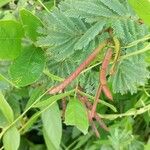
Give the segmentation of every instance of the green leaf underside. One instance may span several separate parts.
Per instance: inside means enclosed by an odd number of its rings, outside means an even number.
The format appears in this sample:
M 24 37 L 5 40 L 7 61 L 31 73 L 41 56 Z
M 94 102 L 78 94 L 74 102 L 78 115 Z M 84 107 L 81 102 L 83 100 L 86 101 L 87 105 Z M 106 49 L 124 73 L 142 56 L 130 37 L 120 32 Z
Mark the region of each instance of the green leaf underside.
M 96 24 L 91 28 L 90 27 L 88 31 L 88 27 L 81 19 L 77 18 L 71 18 L 67 17 L 60 12 L 60 11 L 56 9 L 56 10 L 49 15 L 44 16 L 45 24 L 46 29 L 48 25 L 48 29 L 45 32 L 44 29 L 40 29 L 39 32 L 42 33 L 44 32 L 44 37 L 40 37 L 37 43 L 40 46 L 44 46 L 48 47 L 48 52 L 49 50 L 58 61 L 63 60 L 67 58 L 73 54 L 75 50 L 84 48 L 84 50 L 86 46 L 89 46 L 89 42 L 91 42 L 98 34 L 103 28 L 105 24 L 105 22 L 100 22 Z M 95 33 L 90 31 L 94 31 L 95 29 Z
M 48 109 L 44 112 L 42 114 L 43 130 L 44 137 L 48 150 L 58 150 L 60 146 L 60 144 L 62 133 L 62 126 L 61 122 L 60 111 L 58 106 L 56 102 L 55 104 L 54 104 Z
M 145 61 L 145 56 L 143 55 L 136 55 L 138 56 L 133 56 L 126 59 L 120 61 L 117 66 L 115 74 L 110 79 L 112 83 L 113 92 L 116 93 L 126 94 L 129 90 L 132 94 L 137 92 L 138 85 L 139 86 L 144 85 L 149 77 L 149 72 L 147 69 L 147 64 Z M 122 33 L 121 37 L 125 45 L 128 43 L 130 43 L 143 37 L 147 34 L 147 27 L 146 29 L 144 25 L 141 25 L 137 24 L 131 20 L 126 21 L 122 22 L 122 32 L 120 31 Z M 124 51 L 128 54 L 135 51 L 141 50 L 145 46 L 141 43 L 138 44 L 130 48 L 122 49 L 122 51 Z M 115 31 L 117 30 L 115 27 Z
M 3 138 L 4 149 L 7 150 L 18 150 L 20 143 L 20 136 L 19 132 L 16 127 L 12 127 L 8 129 L 4 135 Z
M 13 122 L 14 118 L 13 110 L 12 109 L 4 97 L 2 92 L 0 90 L 0 109 L 4 117 L 6 118 L 9 123 Z
M 68 2 L 61 3 L 63 4 L 59 6 L 62 11 L 68 16 L 73 17 L 78 17 L 85 18 L 87 22 L 92 22 L 109 19 L 122 19 L 120 20 L 129 18 L 129 13 L 125 6 L 122 4 L 117 0 L 112 1 L 100 0 L 77 0 L 75 1 L 71 0 L 66 1 Z
M 130 90 L 131 94 L 138 92 L 137 91 L 137 86 L 144 86 L 144 84 L 147 80 L 148 76 L 149 78 L 149 73 L 147 69 L 146 70 L 146 65 L 145 62 L 140 62 L 140 60 L 135 62 L 133 61 L 135 60 L 131 59 L 129 60 L 125 60 L 119 63 L 118 68 L 118 69 L 113 77 L 112 76 L 113 92 L 115 93 L 119 91 L 122 94 L 126 94 L 128 90 L 129 92 Z M 143 67 L 144 65 L 145 67 Z M 144 77 L 143 75 L 144 73 Z
M 10 74 L 12 78 L 12 80 L 16 85 L 21 87 L 26 86 L 30 84 L 31 84 L 37 80 L 38 80 L 41 75 L 44 68 L 45 62 L 44 50 L 43 52 L 42 49 L 34 47 L 35 46 L 29 46 L 24 48 L 22 53 L 21 54 L 14 62 L 11 66 L 10 69 Z
M 36 41 L 36 40 L 39 35 L 37 31 L 38 28 L 42 26 L 42 24 L 39 18 L 38 18 L 29 11 L 25 9 L 22 9 L 20 12 L 21 19 L 22 21 L 26 36 L 30 38 L 31 40 Z
M 65 123 L 68 125 L 72 125 L 76 126 L 79 130 L 85 134 L 87 134 L 89 125 L 87 113 L 85 106 L 83 106 L 83 104 L 77 99 L 70 99 L 70 100 L 67 106 L 65 114 Z
M 23 29 L 21 25 L 21 24 L 18 23 L 14 21 L 10 20 L 8 21 L 0 21 L 0 46 L 1 44 L 0 49 L 0 59 L 4 60 L 8 60 L 16 58 L 20 54 L 21 50 L 21 40 L 24 34 Z

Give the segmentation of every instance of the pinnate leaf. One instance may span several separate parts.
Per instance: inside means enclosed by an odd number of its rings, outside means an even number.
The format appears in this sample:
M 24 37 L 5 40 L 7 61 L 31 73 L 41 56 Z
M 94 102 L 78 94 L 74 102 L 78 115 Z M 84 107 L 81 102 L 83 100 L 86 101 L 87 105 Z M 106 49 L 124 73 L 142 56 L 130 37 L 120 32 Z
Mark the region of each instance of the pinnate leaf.
M 88 30 L 87 29 L 87 33 L 86 31 L 85 33 L 79 40 L 75 45 L 76 50 L 77 49 L 81 49 L 89 44 L 91 40 L 93 40 L 103 28 L 105 24 L 104 20 L 103 22 L 99 21 L 101 22 L 98 22 L 94 25 Z

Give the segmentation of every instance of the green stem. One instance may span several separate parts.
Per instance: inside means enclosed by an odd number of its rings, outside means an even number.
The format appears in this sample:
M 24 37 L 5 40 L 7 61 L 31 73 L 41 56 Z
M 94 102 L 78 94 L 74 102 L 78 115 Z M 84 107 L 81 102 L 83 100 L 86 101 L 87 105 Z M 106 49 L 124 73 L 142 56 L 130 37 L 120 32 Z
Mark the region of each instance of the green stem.
M 111 114 L 107 115 L 103 114 L 104 115 L 100 114 L 98 115 L 102 118 L 103 118 L 107 119 L 112 120 L 123 117 L 128 116 L 136 116 L 144 113 L 150 110 L 150 104 L 148 105 L 143 107 L 139 109 L 133 109 L 121 114 Z
M 50 73 L 48 69 L 46 69 L 42 72 L 53 80 L 56 81 L 63 81 L 64 79 L 51 73 Z
M 49 9 L 45 6 L 41 0 L 37 0 L 45 10 L 49 13 L 50 13 Z
M 149 43 L 146 47 L 140 50 L 130 53 L 127 54 L 121 57 L 121 60 L 125 59 L 132 56 L 141 54 L 150 50 L 150 45 Z
M 124 47 L 120 47 L 123 48 L 129 48 L 134 46 L 141 42 L 143 42 L 150 39 L 150 34 L 147 35 L 143 38 L 137 40 L 130 43 L 126 46 Z

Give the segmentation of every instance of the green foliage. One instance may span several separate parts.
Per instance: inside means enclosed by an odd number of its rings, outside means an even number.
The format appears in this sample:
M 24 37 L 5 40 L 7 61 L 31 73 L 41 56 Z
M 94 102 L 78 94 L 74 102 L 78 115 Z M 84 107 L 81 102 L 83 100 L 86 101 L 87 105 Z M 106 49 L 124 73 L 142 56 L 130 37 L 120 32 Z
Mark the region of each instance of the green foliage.
M 58 105 L 55 102 L 55 104 L 44 112 L 43 111 L 42 116 L 43 128 L 44 136 L 48 150 L 53 150 L 51 149 L 55 150 L 59 149 L 61 140 L 62 133 L 62 129 L 60 113 Z
M 141 38 L 148 34 L 148 31 L 145 25 L 140 25 L 134 18 L 133 14 L 122 4 L 116 0 L 113 2 L 108 2 L 100 0 L 98 2 L 94 0 L 90 1 L 82 1 L 78 0 L 74 2 L 70 0 L 69 1 L 63 2 L 59 5 L 60 10 L 56 9 L 50 14 L 44 18 L 45 28 L 38 31 L 42 34 L 43 32 L 43 37 L 39 38 L 37 45 L 44 46 L 48 47 L 48 51 L 50 51 L 52 59 L 55 59 L 61 63 L 69 57 L 76 58 L 75 54 L 77 49 L 80 49 L 80 55 L 84 55 L 87 53 L 84 51 L 90 52 L 103 40 L 107 37 L 99 35 L 100 32 L 103 32 L 106 27 L 112 27 L 114 30 L 114 35 L 121 40 L 122 46 L 126 46 L 132 42 Z M 137 87 L 140 85 L 144 85 L 149 77 L 149 73 L 147 70 L 147 66 L 144 56 L 138 55 L 138 56 L 127 58 L 120 61 L 116 69 L 116 74 L 111 79 L 113 92 L 123 94 L 129 92 L 133 93 L 137 92 Z M 122 54 L 128 54 L 142 49 L 145 45 L 140 43 L 128 48 L 122 48 Z M 142 72 L 140 76 L 135 76 L 136 72 Z M 119 84 L 116 81 L 116 80 L 120 79 Z M 92 21 L 93 18 L 96 18 L 97 20 Z M 83 21 L 84 18 L 86 22 L 90 22 L 90 24 Z M 142 70 L 140 69 L 142 65 Z M 61 75 L 58 73 L 59 77 Z M 93 77 L 91 73 L 91 78 Z M 80 18 L 77 17 L 80 16 Z
M 130 15 L 128 9 L 121 3 L 117 0 L 112 1 L 98 0 L 78 0 L 74 2 L 73 0 L 67 0 L 67 1 L 63 3 L 58 7 L 60 7 L 62 11 L 64 11 L 67 16 L 74 17 L 78 17 L 85 18 L 87 22 L 96 22 L 101 20 L 105 20 L 107 21 L 111 20 L 111 21 L 115 19 L 118 20 L 118 19 L 121 20 L 128 19 Z
M 119 0 L 49 0 L 21 0 L 11 1 L 0 0 L 0 64 L 0 142 L 2 146 L 0 149 L 13 150 L 46 150 L 44 149 L 53 150 L 75 150 L 79 149 L 88 150 L 138 150 L 149 149 L 149 131 L 150 121 L 149 116 L 150 104 L 149 100 L 150 96 L 150 86 L 149 75 L 150 57 L 149 53 L 150 47 L 150 36 L 149 27 L 145 24 L 149 24 L 149 1 Z M 108 101 L 102 92 L 96 111 L 97 113 L 109 128 L 109 132 L 104 131 L 100 126 L 100 122 L 93 119 L 93 122 L 100 133 L 101 138 L 96 138 L 89 123 L 87 111 L 90 112 L 81 102 L 76 96 L 85 96 L 92 105 L 95 98 L 95 94 L 99 85 L 99 72 L 105 54 L 108 47 L 113 49 L 113 57 L 106 71 L 106 78 L 113 96 L 113 102 Z M 100 44 L 107 40 L 107 46 L 101 50 L 96 59 L 86 68 L 81 73 L 74 81 L 58 94 L 49 95 L 48 89 L 56 86 L 71 74 Z M 115 50 L 115 44 L 113 37 L 117 38 L 120 43 L 120 52 Z M 114 74 L 109 74 L 115 58 L 118 54 L 118 58 L 115 67 Z M 63 114 L 64 107 L 66 107 L 65 114 Z M 63 99 L 63 103 L 59 102 Z
M 22 87 L 30 84 L 36 81 L 41 75 L 44 68 L 45 60 L 44 53 L 42 49 L 34 47 L 35 46 L 27 46 L 29 47 L 25 47 L 20 55 L 14 62 L 11 66 L 10 69 L 10 74 L 14 83 L 19 86 Z
M 0 43 L 1 47 L 0 48 L 0 59 L 4 60 L 13 59 L 20 55 L 21 49 L 21 40 L 23 36 L 24 32 L 23 34 L 23 29 L 21 25 L 17 22 L 11 20 L 9 21 L 0 21 Z
M 4 149 L 7 150 L 18 150 L 20 143 L 20 136 L 19 132 L 16 127 L 13 127 L 11 128 L 7 131 L 6 132 L 3 137 Z
M 0 110 L 3 114 L 9 123 L 13 122 L 14 118 L 13 110 L 11 108 L 4 97 L 1 91 L 0 92 Z
M 26 36 L 30 38 L 31 40 L 36 41 L 36 39 L 39 35 L 37 32 L 37 30 L 41 25 L 42 27 L 42 23 L 39 18 L 35 16 L 29 11 L 25 9 L 22 9 L 20 12 L 21 19 L 23 24 Z
M 65 123 L 68 125 L 73 125 L 75 126 L 85 134 L 87 134 L 89 125 L 88 120 L 88 116 L 86 115 L 88 115 L 84 105 L 77 99 L 70 99 L 69 104 L 67 106 L 65 116 Z

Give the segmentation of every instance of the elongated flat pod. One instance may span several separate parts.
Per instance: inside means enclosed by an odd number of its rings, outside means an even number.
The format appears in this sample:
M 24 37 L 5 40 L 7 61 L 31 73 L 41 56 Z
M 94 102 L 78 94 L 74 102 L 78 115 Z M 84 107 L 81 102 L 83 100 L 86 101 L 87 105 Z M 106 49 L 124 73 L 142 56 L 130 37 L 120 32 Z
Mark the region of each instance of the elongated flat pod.
M 113 100 L 113 97 L 110 90 L 109 89 L 107 85 L 103 85 L 102 88 L 102 90 L 105 95 L 109 100 Z
M 101 50 L 106 46 L 107 42 L 108 41 L 105 41 L 97 47 L 93 52 L 91 55 L 89 55 L 87 59 L 81 64 L 80 65 L 71 75 L 58 85 L 54 87 L 49 90 L 49 94 L 54 94 L 59 92 L 60 91 L 61 91 L 66 87 L 76 78 L 77 78 L 78 75 L 92 62 L 98 55 Z
M 112 57 L 113 51 L 111 48 L 109 48 L 106 53 L 106 54 L 102 63 L 100 74 L 100 81 L 101 85 L 105 85 L 107 83 L 106 76 L 106 72 L 109 64 Z

